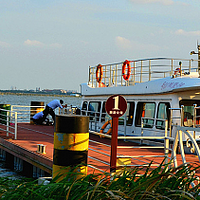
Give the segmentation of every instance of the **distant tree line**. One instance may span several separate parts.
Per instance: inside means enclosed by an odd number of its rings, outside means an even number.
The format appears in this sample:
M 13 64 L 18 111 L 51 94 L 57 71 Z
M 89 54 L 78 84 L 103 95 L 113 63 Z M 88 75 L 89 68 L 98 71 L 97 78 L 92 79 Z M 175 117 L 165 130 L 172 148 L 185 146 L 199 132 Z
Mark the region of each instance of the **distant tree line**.
M 42 90 L 40 91 L 36 90 L 38 91 L 32 90 L 0 90 L 0 93 L 15 94 L 28 94 L 43 95 L 64 95 L 69 96 L 67 95 L 75 96 L 79 96 L 82 94 L 78 92 L 73 90 L 61 90 L 57 89 L 55 90 Z

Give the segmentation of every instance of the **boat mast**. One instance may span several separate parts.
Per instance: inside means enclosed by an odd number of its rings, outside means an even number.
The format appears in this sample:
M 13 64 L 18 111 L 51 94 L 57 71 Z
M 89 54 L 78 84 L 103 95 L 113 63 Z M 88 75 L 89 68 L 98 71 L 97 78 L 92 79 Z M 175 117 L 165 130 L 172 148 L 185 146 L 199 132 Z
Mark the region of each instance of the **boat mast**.
M 198 44 L 198 40 L 197 42 L 198 54 L 198 72 L 200 76 L 200 45 Z
M 195 51 L 191 51 L 190 54 L 190 55 L 197 54 L 198 54 L 198 68 L 199 78 L 200 76 L 200 43 L 199 45 L 197 40 L 197 46 L 198 52 L 196 53 Z

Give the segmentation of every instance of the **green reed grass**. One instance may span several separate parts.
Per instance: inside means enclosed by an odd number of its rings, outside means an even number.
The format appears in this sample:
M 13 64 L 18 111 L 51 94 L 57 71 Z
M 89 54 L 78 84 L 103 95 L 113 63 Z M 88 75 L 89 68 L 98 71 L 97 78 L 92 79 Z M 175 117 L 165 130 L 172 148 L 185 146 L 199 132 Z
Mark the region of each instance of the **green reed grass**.
M 170 166 L 162 164 L 152 171 L 151 162 L 147 168 L 136 167 L 131 169 L 125 169 L 120 175 L 116 174 L 111 177 L 109 173 L 91 174 L 78 179 L 76 179 L 77 174 L 72 171 L 68 172 L 64 178 L 60 181 L 59 176 L 55 177 L 48 185 L 38 185 L 38 181 L 22 180 L 13 181 L 8 178 L 0 178 L 0 193 L 1 199 L 11 200 L 16 199 L 24 200 L 27 199 L 31 200 L 33 199 L 42 200 L 46 199 L 67 200 L 108 200 L 115 199 L 120 200 L 129 199 L 140 200 L 154 199 L 158 200 L 162 199 L 171 200 L 176 200 L 185 199 L 189 200 L 200 199 L 200 185 L 194 171 L 200 170 L 200 166 L 192 164 L 182 165 L 177 168 L 167 168 Z M 195 183 L 193 187 L 191 185 Z

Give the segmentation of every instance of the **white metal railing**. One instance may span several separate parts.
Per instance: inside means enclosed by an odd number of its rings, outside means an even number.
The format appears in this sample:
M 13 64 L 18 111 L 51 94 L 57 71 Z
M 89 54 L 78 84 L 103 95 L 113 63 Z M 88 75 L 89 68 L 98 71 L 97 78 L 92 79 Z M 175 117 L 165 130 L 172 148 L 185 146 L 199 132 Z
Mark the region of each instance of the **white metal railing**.
M 17 112 L 9 110 L 1 109 L 0 107 L 0 130 L 6 133 L 6 136 L 9 136 L 9 134 L 13 134 L 14 135 L 14 139 L 17 139 L 17 123 L 18 117 Z
M 17 129 L 18 123 L 30 123 L 31 119 L 32 116 L 41 110 L 45 109 L 44 108 L 44 106 L 29 106 L 15 105 L 11 105 L 10 108 L 10 110 L 0 109 L 0 130 L 1 130 L 6 133 L 7 136 L 9 136 L 9 134 L 14 134 L 14 139 L 17 139 Z M 58 114 L 58 110 L 57 108 L 57 112 Z
M 198 60 L 181 59 L 165 58 L 151 58 L 153 59 L 130 60 L 130 76 L 128 80 L 124 80 L 123 76 L 128 72 L 128 70 L 122 71 L 123 66 L 124 62 L 115 63 L 111 64 L 100 65 L 102 69 L 101 73 L 98 69 L 98 66 L 89 66 L 89 77 L 88 84 L 92 87 L 109 87 L 133 85 L 139 83 L 162 78 L 169 76 L 173 76 L 174 77 L 187 75 L 193 72 L 198 72 Z M 97 75 L 100 80 L 98 83 L 97 79 Z
M 102 128 L 102 127 L 106 122 L 111 120 L 111 117 L 105 113 L 102 113 L 93 111 L 81 110 L 81 114 L 84 115 L 89 116 L 90 118 L 89 127 L 90 131 L 99 132 Z M 148 118 L 142 117 L 141 124 L 141 133 L 140 138 L 143 134 L 143 132 L 144 128 L 148 128 L 148 127 L 152 128 L 152 130 L 148 129 L 149 132 L 157 132 L 159 135 L 162 134 L 164 135 L 165 125 L 165 119 L 157 118 Z M 123 116 L 119 118 L 119 127 L 118 131 L 119 135 L 124 136 L 130 135 L 131 134 L 127 134 L 127 116 L 125 113 Z M 110 126 L 107 126 L 104 130 L 104 132 L 107 132 L 110 128 Z M 147 123 L 143 122 L 146 120 L 152 121 L 152 123 L 151 124 L 146 122 Z M 158 122 L 162 122 L 160 124 L 156 123 Z M 105 117 L 103 117 L 99 115 L 103 115 Z
M 103 152 L 99 150 L 101 145 L 104 150 L 106 149 L 104 148 L 109 148 L 112 146 L 96 141 L 89 139 L 90 143 L 97 144 L 98 146 L 99 147 L 95 147 L 95 146 L 90 144 L 89 146 L 89 150 L 94 152 L 103 156 L 103 159 L 99 159 L 98 156 L 94 157 L 92 156 L 88 156 L 90 159 L 99 163 L 101 164 L 97 165 L 94 165 L 89 163 L 89 167 L 99 171 L 102 172 L 106 172 L 98 167 L 96 166 L 100 166 L 102 163 L 105 167 L 106 165 L 107 170 L 109 170 L 110 165 L 109 161 L 110 157 L 110 154 L 106 153 Z
M 18 116 L 18 122 L 30 122 L 31 119 L 31 115 L 32 116 L 38 112 L 43 110 L 46 107 L 44 106 L 31 106 L 15 105 L 11 105 L 11 111 L 17 112 Z M 12 114 L 11 117 L 12 119 Z
M 135 141 L 139 140 L 141 144 L 140 146 L 136 145 L 133 144 L 132 146 L 119 146 L 117 147 L 118 151 L 117 159 L 126 158 L 130 159 L 132 164 L 125 165 L 128 167 L 141 166 L 147 166 L 149 165 L 149 161 L 147 159 L 145 162 L 145 159 L 163 157 L 163 160 L 165 157 L 165 163 L 167 164 L 170 159 L 169 152 L 173 151 L 172 150 L 170 147 L 170 141 L 174 141 L 174 138 L 170 137 L 169 136 L 168 125 L 168 121 L 163 119 L 158 119 L 164 121 L 163 126 L 162 124 L 164 130 L 162 132 L 161 131 L 159 136 L 143 136 L 142 133 L 143 126 L 145 125 L 144 121 L 142 126 L 141 127 L 141 135 L 135 136 L 125 136 L 127 135 L 122 136 L 118 136 L 118 140 L 126 140 Z M 163 154 L 161 155 L 134 155 L 136 156 L 124 155 L 120 154 L 120 150 L 123 149 L 161 149 L 163 150 Z M 145 145 L 141 146 L 143 144 L 142 140 L 153 140 L 151 141 L 159 140 L 159 147 L 157 144 L 156 147 L 154 141 L 152 144 L 154 145 Z M 97 135 L 101 136 L 99 137 L 104 137 L 111 138 L 111 135 L 109 135 L 101 133 L 94 131 L 90 131 L 90 133 Z M 140 160 L 139 161 L 144 164 L 137 165 L 133 163 L 136 160 Z M 152 167 L 161 165 L 159 164 L 161 163 L 156 163 L 151 165 Z M 125 167 L 122 165 L 121 166 L 117 166 L 121 168 Z M 143 122 L 146 118 L 143 118 L 142 120 Z M 102 161 L 97 160 L 100 162 Z M 106 164 L 109 165 L 109 164 L 110 163 Z
M 20 123 L 30 123 L 32 119 L 32 118 L 36 113 L 44 110 L 45 106 L 33 106 L 15 105 L 10 105 L 10 110 L 0 109 L 0 126 L 1 124 L 0 130 L 4 131 L 8 137 L 9 133 L 16 135 L 14 137 L 16 140 L 17 138 L 17 124 Z M 76 110 L 78 109 L 77 107 L 69 106 L 61 110 L 60 108 L 55 109 L 55 114 L 75 114 Z M 48 116 L 48 117 L 51 122 L 51 116 Z
M 99 132 L 104 124 L 105 123 L 111 120 L 111 118 L 108 114 L 104 113 L 100 113 L 100 112 L 84 110 L 80 110 L 80 113 L 83 115 L 89 116 L 90 117 L 89 126 L 90 131 Z M 119 131 L 120 135 L 126 135 L 126 120 L 127 116 L 125 115 L 123 115 L 123 116 L 119 118 L 119 123 L 120 127 Z M 110 126 L 106 126 L 108 127 L 105 127 L 104 132 L 107 132 L 109 130 Z
M 8 137 L 9 134 L 14 134 L 14 138 L 17 139 L 17 124 L 20 123 L 30 123 L 31 121 L 32 116 L 38 112 L 43 111 L 45 107 L 46 106 L 32 106 L 14 105 L 10 105 L 10 110 L 0 109 L 0 130 L 4 131 Z M 55 109 L 55 114 L 75 114 L 77 107 L 69 106 L 67 108 L 63 109 L 58 109 L 60 108 Z M 51 116 L 48 116 L 48 117 L 51 122 Z
M 170 144 L 170 140 L 173 141 L 174 139 L 168 135 L 168 121 L 163 119 L 159 119 L 159 121 L 163 121 L 164 122 L 163 125 L 158 125 L 160 126 L 164 129 L 163 132 L 159 132 L 159 135 L 154 136 L 146 135 L 145 136 L 143 135 L 144 127 L 150 123 L 144 121 L 148 119 L 149 118 L 142 117 L 141 120 L 141 135 L 136 136 L 132 137 L 133 136 L 126 137 L 128 136 L 122 137 L 118 137 L 118 139 L 127 139 L 135 141 L 138 140 L 140 141 L 140 145 L 145 144 L 143 140 L 151 140 L 152 142 L 150 146 L 150 142 L 148 146 L 131 146 L 117 147 L 120 148 L 126 148 L 133 149 L 131 148 L 138 149 L 136 148 L 141 149 L 141 148 L 148 149 L 162 149 L 164 150 L 164 154 L 162 155 L 144 155 L 126 156 L 119 156 L 119 158 L 122 157 L 128 157 L 134 159 L 154 157 L 154 158 L 159 157 L 163 157 L 163 160 L 165 157 L 165 163 L 167 164 L 170 158 L 169 155 L 169 151 L 171 151 L 169 144 Z M 143 161 L 140 161 L 144 163 L 142 166 L 148 166 L 149 162 Z M 156 143 L 155 142 L 153 142 L 157 140 L 161 142 L 157 143 L 159 146 L 154 144 Z M 160 163 L 156 164 L 152 164 L 151 166 L 158 166 Z M 137 165 L 127 165 L 131 167 L 135 166 Z M 153 126 L 153 123 L 149 125 Z
M 196 154 L 198 158 L 198 159 L 200 163 L 200 149 L 198 143 L 197 145 L 197 140 L 195 139 L 191 133 L 196 131 L 200 132 L 200 128 L 187 127 L 179 126 L 175 126 L 177 127 L 177 131 L 175 137 L 175 141 L 174 141 L 172 153 L 171 158 L 174 162 L 175 167 L 179 166 L 178 165 L 177 162 L 177 158 L 176 154 L 178 146 L 178 144 L 179 144 L 181 156 L 182 157 L 182 161 L 185 165 L 187 162 L 185 154 L 185 151 L 183 143 L 183 135 L 186 135 L 188 138 L 186 142 L 186 146 L 189 150 L 190 148 L 190 153 Z
M 200 107 L 194 106 L 194 114 L 193 123 L 192 127 L 185 126 L 184 121 L 184 105 L 179 108 L 170 108 L 171 115 L 169 118 L 169 126 L 167 120 L 163 119 L 155 118 L 149 118 L 141 117 L 141 131 L 139 135 L 133 136 L 126 136 L 126 128 L 124 128 L 124 135 L 118 135 L 118 140 L 140 141 L 140 146 L 135 145 L 127 146 L 118 146 L 117 149 L 118 152 L 117 159 L 130 159 L 130 163 L 125 165 L 126 167 L 145 166 L 149 166 L 149 158 L 155 160 L 161 157 L 165 160 L 165 164 L 167 164 L 170 160 L 175 167 L 179 166 L 178 165 L 178 161 L 176 153 L 178 146 L 180 147 L 181 159 L 179 165 L 183 163 L 187 164 L 186 158 L 185 154 L 189 152 L 185 152 L 190 150 L 190 152 L 197 155 L 200 163 L 200 151 L 198 141 L 200 142 L 200 136 L 197 140 L 195 137 L 195 132 L 200 133 L 200 129 L 199 124 L 195 124 L 197 118 L 200 118 L 196 113 Z M 101 137 L 111 138 L 113 136 L 102 133 L 99 133 L 102 123 L 100 119 L 100 112 L 93 112 L 91 115 L 91 111 L 82 110 L 86 116 L 90 116 L 90 133 L 97 135 Z M 139 149 L 159 149 L 163 151 L 163 154 L 147 155 L 136 155 L 132 156 L 128 155 L 120 154 L 121 149 Z M 98 162 L 108 166 L 109 168 L 109 164 L 107 161 L 107 165 L 103 160 L 96 158 L 91 158 Z M 155 162 L 150 166 L 155 167 L 160 165 L 160 162 Z M 126 127 L 126 115 L 124 118 L 124 127 Z M 151 132 L 155 134 L 157 136 L 151 136 Z M 122 165 L 118 168 L 123 168 L 124 166 Z M 94 152 L 99 151 L 95 149 Z M 102 154 L 105 156 L 109 156 L 111 155 L 106 155 Z M 140 163 L 138 166 L 138 160 Z M 173 137 L 172 134 L 172 129 L 173 131 Z M 98 170 L 98 168 L 94 168 Z M 179 113 L 172 113 L 177 112 Z

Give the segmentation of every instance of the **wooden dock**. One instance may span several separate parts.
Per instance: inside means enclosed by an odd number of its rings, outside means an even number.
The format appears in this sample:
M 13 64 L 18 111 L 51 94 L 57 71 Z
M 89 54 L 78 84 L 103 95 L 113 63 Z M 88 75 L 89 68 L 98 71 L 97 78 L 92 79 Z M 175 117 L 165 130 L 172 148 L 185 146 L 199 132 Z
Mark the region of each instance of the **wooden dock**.
M 1 149 L 13 156 L 23 160 L 23 161 L 42 170 L 46 173 L 50 175 L 52 174 L 53 159 L 54 141 L 54 126 L 32 125 L 28 123 L 18 123 L 17 140 L 15 140 L 13 135 L 6 136 L 4 131 L 0 131 L 0 149 Z M 99 172 L 98 170 L 94 170 L 95 167 L 100 169 L 100 170 L 109 172 L 109 165 L 105 165 L 110 163 L 110 147 L 109 147 L 111 140 L 107 138 L 101 138 L 98 136 L 90 134 L 89 148 L 88 153 L 88 173 Z M 118 155 L 135 156 L 141 155 L 142 156 L 148 156 L 138 159 L 139 158 L 132 159 L 131 165 L 137 166 L 146 164 L 147 166 L 152 160 L 154 164 L 159 164 L 162 162 L 164 154 L 164 150 L 159 149 L 137 148 L 132 148 L 133 144 L 138 147 L 138 144 L 134 144 L 131 142 L 119 141 L 117 146 L 126 146 L 126 148 L 118 148 Z M 186 157 L 187 162 L 192 162 L 199 163 L 198 157 L 192 154 L 188 154 Z M 39 144 L 46 145 L 46 154 L 38 153 L 37 150 L 37 145 Z M 177 160 L 179 165 L 182 164 L 181 155 L 177 154 Z M 91 157 L 96 158 L 102 162 L 95 160 Z M 161 157 L 155 157 L 155 155 L 159 156 Z M 100 155 L 99 151 L 102 153 Z

